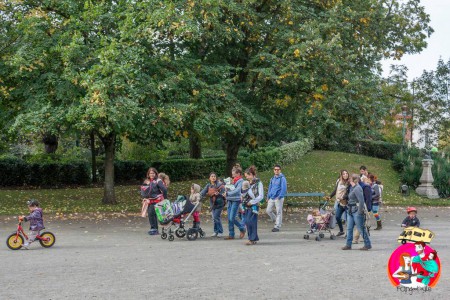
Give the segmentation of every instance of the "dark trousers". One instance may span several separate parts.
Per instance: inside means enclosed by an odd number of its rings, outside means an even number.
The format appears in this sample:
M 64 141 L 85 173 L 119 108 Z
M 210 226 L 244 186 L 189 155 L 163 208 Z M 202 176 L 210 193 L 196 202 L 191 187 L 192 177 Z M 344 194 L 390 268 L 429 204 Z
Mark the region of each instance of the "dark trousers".
M 155 209 L 155 204 L 150 204 L 148 207 L 148 215 L 150 226 L 150 230 L 153 231 L 157 231 L 158 229 L 158 224 L 157 217 Z
M 258 213 L 257 215 L 253 213 L 251 208 L 246 208 L 245 213 L 245 223 L 247 228 L 248 238 L 249 241 L 258 241 L 259 239 L 257 232 Z

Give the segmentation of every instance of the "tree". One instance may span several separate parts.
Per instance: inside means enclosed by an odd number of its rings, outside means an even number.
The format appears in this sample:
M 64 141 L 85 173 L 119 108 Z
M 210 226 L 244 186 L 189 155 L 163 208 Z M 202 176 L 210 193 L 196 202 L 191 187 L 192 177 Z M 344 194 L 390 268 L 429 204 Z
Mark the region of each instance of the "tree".
M 417 111 L 417 125 L 422 136 L 426 137 L 426 146 L 439 143 L 443 146 L 450 142 L 450 104 L 449 95 L 450 73 L 450 60 L 446 63 L 440 59 L 435 70 L 431 71 L 424 71 L 422 75 L 415 81 L 415 100 Z

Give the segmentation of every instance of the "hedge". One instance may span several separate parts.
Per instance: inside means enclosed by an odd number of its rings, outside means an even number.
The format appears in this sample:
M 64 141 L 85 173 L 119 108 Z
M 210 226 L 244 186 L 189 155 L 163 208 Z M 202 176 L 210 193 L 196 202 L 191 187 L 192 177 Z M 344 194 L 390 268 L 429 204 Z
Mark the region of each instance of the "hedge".
M 149 167 L 155 167 L 159 172 L 163 172 L 169 175 L 172 181 L 179 181 L 206 178 L 212 170 L 220 175 L 218 176 L 224 176 L 226 169 L 226 160 L 223 156 L 218 158 L 194 159 L 172 159 L 159 162 L 148 163 L 141 161 L 115 161 L 115 183 L 140 180 L 144 178 Z M 238 157 L 239 163 L 245 168 L 253 164 L 257 167 L 259 171 L 264 171 L 270 169 L 276 163 L 284 165 L 293 163 L 313 148 L 313 141 L 306 139 L 305 140 L 289 143 L 277 148 L 264 148 L 259 151 L 251 153 L 246 153 Z M 103 177 L 103 164 L 99 168 L 99 172 Z
M 360 140 L 345 140 L 341 142 L 333 144 L 325 145 L 316 145 L 317 149 L 334 151 L 338 151 L 358 154 L 390 160 L 393 159 L 394 155 L 402 150 L 402 145 L 381 141 L 377 141 L 371 140 L 364 139 Z
M 91 180 L 91 173 L 89 164 L 83 161 L 69 162 L 64 163 L 58 162 L 28 163 L 21 159 L 9 158 L 0 159 L 0 182 L 0 186 L 21 186 L 25 185 L 49 187 L 53 187 L 61 185 L 73 185 L 71 184 L 81 185 L 88 184 Z

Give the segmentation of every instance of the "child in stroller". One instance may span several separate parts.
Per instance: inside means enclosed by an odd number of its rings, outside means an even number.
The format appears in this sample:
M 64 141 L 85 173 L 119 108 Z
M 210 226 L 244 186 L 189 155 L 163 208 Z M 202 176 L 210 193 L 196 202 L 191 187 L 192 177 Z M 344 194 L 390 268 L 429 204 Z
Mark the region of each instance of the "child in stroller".
M 324 202 L 318 209 L 314 209 L 311 214 L 307 215 L 307 220 L 310 226 L 310 228 L 304 236 L 304 239 L 309 239 L 309 234 L 317 234 L 315 240 L 320 241 L 325 235 L 324 233 L 330 234 L 330 239 L 335 240 L 336 236 L 330 231 L 336 226 L 336 221 L 335 217 L 334 212 L 327 212 L 325 209 L 328 202 Z
M 161 238 L 166 239 L 170 241 L 174 241 L 174 233 L 179 239 L 187 236 L 188 240 L 196 240 L 199 234 L 203 238 L 205 234 L 200 227 L 195 227 L 191 228 L 186 231 L 185 224 L 196 210 L 199 203 L 195 204 L 188 200 L 186 196 L 179 195 L 176 200 L 171 204 L 169 200 L 165 200 L 155 205 L 158 221 L 162 227 Z

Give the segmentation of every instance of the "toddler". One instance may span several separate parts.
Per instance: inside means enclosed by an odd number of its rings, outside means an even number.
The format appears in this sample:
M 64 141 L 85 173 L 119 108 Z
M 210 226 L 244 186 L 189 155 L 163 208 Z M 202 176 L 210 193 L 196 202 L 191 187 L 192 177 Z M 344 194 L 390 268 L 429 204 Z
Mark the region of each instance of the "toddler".
M 34 241 L 41 230 L 45 228 L 43 222 L 43 215 L 42 210 L 39 206 L 39 201 L 32 199 L 27 202 L 28 208 L 31 213 L 27 216 L 20 216 L 19 219 L 21 221 L 30 222 L 30 231 L 27 239 L 22 246 L 26 249 L 28 249 L 29 245 Z
M 420 222 L 416 215 L 417 213 L 417 211 L 415 207 L 408 207 L 407 210 L 408 215 L 403 221 L 401 226 L 404 227 L 411 227 L 409 226 L 416 227 L 420 227 Z
M 247 202 L 251 200 L 252 191 L 251 190 L 249 181 L 245 181 L 242 183 L 241 194 L 241 199 L 242 203 L 246 205 Z M 259 208 L 258 204 L 251 205 L 252 213 L 257 214 L 259 213 Z
M 325 215 L 322 215 L 318 209 L 314 209 L 311 214 L 307 216 L 307 220 L 310 225 L 310 230 L 307 231 L 308 234 L 310 234 L 318 230 L 320 224 L 324 224 L 325 220 L 324 219 Z
M 192 184 L 191 187 L 191 193 L 189 199 L 192 204 L 197 205 L 197 207 L 195 211 L 192 215 L 194 220 L 193 227 L 199 229 L 200 227 L 200 213 L 202 208 L 201 197 L 200 193 L 201 187 L 197 184 Z

